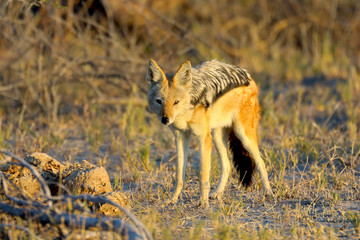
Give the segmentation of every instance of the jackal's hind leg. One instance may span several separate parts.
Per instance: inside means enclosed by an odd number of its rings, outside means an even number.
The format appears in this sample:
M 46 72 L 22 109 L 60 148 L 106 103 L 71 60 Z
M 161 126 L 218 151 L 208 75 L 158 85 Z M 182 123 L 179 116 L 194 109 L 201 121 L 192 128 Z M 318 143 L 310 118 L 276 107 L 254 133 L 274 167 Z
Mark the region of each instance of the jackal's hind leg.
M 236 124 L 234 128 L 235 133 L 242 143 L 243 147 L 247 150 L 252 157 L 255 163 L 255 167 L 260 176 L 262 184 L 263 191 L 268 195 L 273 198 L 273 193 L 270 186 L 268 178 L 268 176 L 263 159 L 261 157 L 257 141 L 257 136 L 256 129 L 254 128 L 249 128 L 245 130 L 240 124 Z

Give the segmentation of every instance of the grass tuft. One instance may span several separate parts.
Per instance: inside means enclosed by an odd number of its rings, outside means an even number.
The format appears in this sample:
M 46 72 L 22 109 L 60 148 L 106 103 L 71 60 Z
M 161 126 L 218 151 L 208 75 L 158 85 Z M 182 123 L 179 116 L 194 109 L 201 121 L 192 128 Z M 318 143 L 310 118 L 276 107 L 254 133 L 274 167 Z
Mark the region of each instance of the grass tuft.
M 0 146 L 22 156 L 35 151 L 46 152 L 61 161 L 78 162 L 84 159 L 105 167 L 111 177 L 113 187 L 129 196 L 129 204 L 135 214 L 140 216 L 156 239 L 309 239 L 359 238 L 359 214 L 360 102 L 360 46 L 356 36 L 360 36 L 359 18 L 360 0 L 335 1 L 319 0 L 285 1 L 239 0 L 217 1 L 184 0 L 164 1 L 114 1 L 16 1 L 4 0 L 0 5 Z M 175 177 L 176 149 L 171 131 L 160 123 L 158 118 L 147 111 L 145 74 L 149 58 L 155 59 L 168 72 L 176 70 L 181 63 L 188 60 L 194 65 L 214 58 L 248 69 L 259 86 L 262 111 L 259 133 L 260 144 L 277 202 L 264 199 L 258 175 L 249 190 L 238 186 L 235 174 L 231 177 L 221 200 L 211 200 L 209 211 L 198 208 L 198 144 L 191 140 L 185 186 L 178 203 L 165 205 L 171 194 Z M 25 227 L 41 238 L 52 239 L 52 229 L 0 214 L 1 222 Z M 3 228 L 0 235 L 11 238 L 27 239 L 33 236 L 15 228 Z M 212 157 L 211 185 L 212 191 L 220 176 L 219 164 L 215 153 Z

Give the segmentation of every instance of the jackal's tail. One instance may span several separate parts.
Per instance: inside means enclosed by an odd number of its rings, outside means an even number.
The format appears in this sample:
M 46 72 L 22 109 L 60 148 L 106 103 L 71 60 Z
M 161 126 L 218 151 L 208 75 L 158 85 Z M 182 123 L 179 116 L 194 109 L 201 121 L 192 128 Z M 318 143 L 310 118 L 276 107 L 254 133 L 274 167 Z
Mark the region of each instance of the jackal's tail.
M 232 156 L 233 163 L 239 175 L 239 179 L 243 186 L 247 187 L 250 186 L 252 179 L 253 174 L 255 169 L 255 165 L 254 161 L 248 152 L 243 146 L 241 141 L 238 139 L 233 130 L 229 133 L 229 134 L 228 138 L 229 148 L 232 153 L 233 157 Z

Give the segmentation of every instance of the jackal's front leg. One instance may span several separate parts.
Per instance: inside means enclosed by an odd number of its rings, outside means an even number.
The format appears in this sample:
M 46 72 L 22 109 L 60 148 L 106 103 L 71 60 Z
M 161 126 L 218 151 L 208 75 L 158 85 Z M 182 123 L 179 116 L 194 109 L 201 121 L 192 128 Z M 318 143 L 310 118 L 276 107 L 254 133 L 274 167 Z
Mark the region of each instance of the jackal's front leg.
M 188 152 L 190 137 L 190 133 L 174 129 L 172 129 L 172 131 L 175 137 L 176 142 L 177 154 L 177 155 L 176 178 L 174 190 L 171 197 L 170 202 L 175 203 L 178 199 L 179 195 L 183 187 L 185 179 L 185 171 L 187 163 L 188 156 Z
M 228 155 L 227 142 L 228 134 L 225 129 L 221 128 L 217 128 L 213 130 L 213 138 L 215 145 L 217 151 L 220 159 L 221 171 L 220 179 L 218 184 L 215 190 L 211 195 L 210 193 L 210 198 L 215 199 L 220 199 L 223 193 L 226 186 L 226 184 L 228 180 L 231 168 L 230 161 Z
M 210 129 L 207 129 L 200 137 L 200 156 L 201 154 L 200 161 L 200 205 L 203 207 L 208 207 L 209 205 L 209 199 L 210 183 L 209 179 L 210 173 L 211 158 L 212 140 Z

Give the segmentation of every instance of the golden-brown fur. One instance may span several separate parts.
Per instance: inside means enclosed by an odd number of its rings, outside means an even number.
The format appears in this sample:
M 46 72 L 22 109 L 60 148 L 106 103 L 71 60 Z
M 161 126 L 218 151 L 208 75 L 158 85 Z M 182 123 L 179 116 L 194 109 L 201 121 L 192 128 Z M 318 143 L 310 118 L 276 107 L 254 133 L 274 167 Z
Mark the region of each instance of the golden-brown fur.
M 246 153 L 248 158 L 253 164 L 260 175 L 262 182 L 263 188 L 268 194 L 272 195 L 265 166 L 260 154 L 258 146 L 257 131 L 258 124 L 260 117 L 260 108 L 258 102 L 258 89 L 255 81 L 251 80 L 247 86 L 243 86 L 231 89 L 224 93 L 214 102 L 207 106 L 202 104 L 192 105 L 191 102 L 190 90 L 192 82 L 191 67 L 190 61 L 183 64 L 181 66 L 172 78 L 168 79 L 165 74 L 156 63 L 153 59 L 149 63 L 147 79 L 150 86 L 148 96 L 149 110 L 157 114 L 162 123 L 169 126 L 175 136 L 178 156 L 177 161 L 177 169 L 175 189 L 171 198 L 171 202 L 176 202 L 180 193 L 184 183 L 185 171 L 190 135 L 194 134 L 198 139 L 200 146 L 200 203 L 204 206 L 208 206 L 208 202 L 210 186 L 209 178 L 210 170 L 210 159 L 213 139 L 220 157 L 221 163 L 222 171 L 219 183 L 215 191 L 210 197 L 220 197 L 225 187 L 230 171 L 230 163 L 228 157 L 226 140 L 232 130 L 237 139 L 242 144 L 232 145 L 244 148 L 237 153 Z M 236 160 L 241 162 L 241 158 Z

